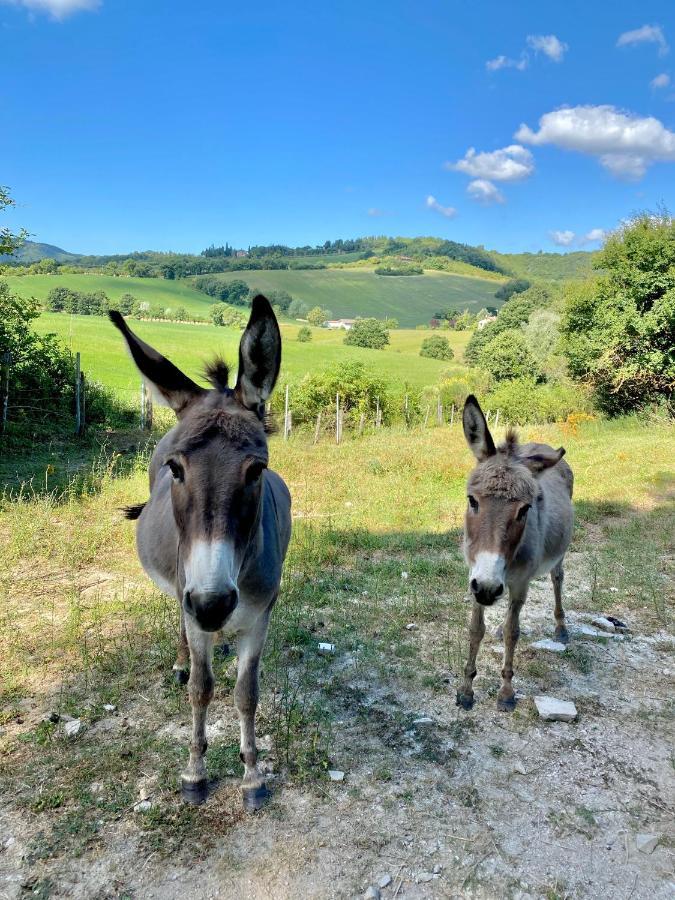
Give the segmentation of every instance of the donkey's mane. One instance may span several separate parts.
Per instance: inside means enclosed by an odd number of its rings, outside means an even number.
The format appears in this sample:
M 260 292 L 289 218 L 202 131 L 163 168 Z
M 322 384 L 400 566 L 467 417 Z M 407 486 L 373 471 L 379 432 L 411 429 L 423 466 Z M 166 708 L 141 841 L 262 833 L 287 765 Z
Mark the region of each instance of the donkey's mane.
M 206 364 L 204 371 L 205 376 L 215 389 L 223 393 L 228 389 L 230 369 L 228 365 L 222 357 L 216 356 L 212 361 Z
M 519 439 L 518 434 L 515 428 L 509 427 L 506 433 L 504 442 L 497 448 L 499 452 L 512 456 L 516 454 L 519 446 Z

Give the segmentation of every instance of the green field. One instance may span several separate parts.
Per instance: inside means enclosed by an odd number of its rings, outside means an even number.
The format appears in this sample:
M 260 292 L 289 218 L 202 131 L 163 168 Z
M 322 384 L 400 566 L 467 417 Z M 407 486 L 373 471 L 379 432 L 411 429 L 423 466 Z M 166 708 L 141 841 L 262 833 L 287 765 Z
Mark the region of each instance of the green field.
M 378 276 L 368 269 L 325 269 L 321 270 L 268 270 L 235 272 L 217 276 L 225 280 L 242 279 L 254 290 L 264 292 L 282 288 L 311 307 L 317 305 L 330 310 L 335 317 L 374 316 L 378 318 L 395 317 L 402 327 L 411 327 L 428 322 L 436 312 L 447 307 L 468 308 L 474 312 L 485 306 L 499 306 L 493 295 L 499 284 L 492 280 L 429 271 L 423 276 L 394 277 Z M 191 314 L 207 317 L 212 298 L 195 290 L 189 279 L 175 281 L 147 278 L 125 278 L 95 274 L 6 276 L 12 288 L 21 296 L 33 296 L 42 301 L 53 287 L 63 286 L 82 291 L 103 291 L 115 301 L 124 293 L 131 293 L 140 300 L 174 309 L 183 305 Z
M 308 372 L 320 371 L 342 361 L 361 361 L 393 383 L 408 383 L 418 389 L 438 382 L 440 375 L 452 363 L 419 357 L 419 347 L 429 331 L 399 330 L 391 332 L 391 346 L 381 351 L 344 346 L 344 333 L 314 328 L 311 343 L 297 343 L 298 325 L 282 324 L 283 358 L 280 385 L 287 381 L 295 382 Z M 81 353 L 83 369 L 89 378 L 97 380 L 119 392 L 136 392 L 140 383 L 138 374 L 124 347 L 123 339 L 107 318 L 50 313 L 44 313 L 35 323 L 36 330 L 42 333 L 56 333 L 72 351 Z M 164 322 L 139 321 L 131 323 L 134 330 L 144 339 L 169 357 L 187 373 L 198 380 L 204 363 L 216 354 L 221 354 L 235 366 L 241 331 L 233 328 Z M 455 361 L 459 359 L 469 336 L 468 332 L 445 332 L 455 351 Z

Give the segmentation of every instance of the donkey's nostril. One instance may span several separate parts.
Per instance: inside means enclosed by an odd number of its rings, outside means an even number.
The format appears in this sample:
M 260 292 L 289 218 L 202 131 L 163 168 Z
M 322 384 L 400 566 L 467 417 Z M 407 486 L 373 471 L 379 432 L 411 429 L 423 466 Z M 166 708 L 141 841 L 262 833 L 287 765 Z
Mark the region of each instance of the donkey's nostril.
M 185 606 L 188 610 L 192 610 L 192 605 L 190 592 L 186 590 L 184 593 L 184 602 Z
M 470 582 L 470 586 L 471 590 L 474 594 L 478 593 L 479 589 L 478 581 L 474 578 L 472 578 Z
M 504 588 L 503 585 L 499 585 L 499 586 L 494 592 L 495 597 L 500 597 L 503 593 Z

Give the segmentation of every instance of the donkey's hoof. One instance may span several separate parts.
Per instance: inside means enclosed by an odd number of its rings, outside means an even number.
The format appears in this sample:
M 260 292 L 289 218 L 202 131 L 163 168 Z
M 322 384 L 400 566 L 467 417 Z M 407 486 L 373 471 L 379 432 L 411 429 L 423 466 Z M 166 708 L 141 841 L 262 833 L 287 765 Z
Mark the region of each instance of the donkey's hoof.
M 183 669 L 173 668 L 173 678 L 177 685 L 182 686 L 187 685 L 189 678 L 189 673 Z
M 214 651 L 216 656 L 224 659 L 230 655 L 230 645 L 225 642 L 216 646 Z
M 249 788 L 245 787 L 242 788 L 242 796 L 244 809 L 248 812 L 253 812 L 257 811 L 263 807 L 269 799 L 272 794 L 265 783 L 262 784 L 256 787 Z
M 511 712 L 515 710 L 517 701 L 515 695 L 514 696 L 505 698 L 499 697 L 497 699 L 497 709 L 501 711 L 507 712 Z
M 570 637 L 568 630 L 564 627 L 562 628 L 557 628 L 555 632 L 554 639 L 558 642 L 566 645 L 569 643 Z
M 191 781 L 181 778 L 181 795 L 184 801 L 194 805 L 199 805 L 205 802 L 213 791 L 213 786 L 209 784 L 208 779 L 202 779 L 198 781 Z
M 458 691 L 456 697 L 456 705 L 461 707 L 465 710 L 472 710 L 474 703 L 474 697 L 469 695 L 464 694 Z

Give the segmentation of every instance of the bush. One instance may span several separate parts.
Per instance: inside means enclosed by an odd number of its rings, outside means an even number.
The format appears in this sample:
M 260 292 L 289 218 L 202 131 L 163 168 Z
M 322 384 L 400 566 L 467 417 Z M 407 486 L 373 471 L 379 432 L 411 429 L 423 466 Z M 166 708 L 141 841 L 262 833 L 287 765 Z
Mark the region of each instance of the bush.
M 420 350 L 419 355 L 425 357 L 443 360 L 450 360 L 454 358 L 454 354 L 447 339 L 440 335 L 433 335 L 423 340 Z
M 453 404 L 458 410 L 462 408 L 467 395 L 472 393 L 480 397 L 484 396 L 491 387 L 492 379 L 489 374 L 479 369 L 458 369 L 444 372 L 440 383 L 435 386 L 425 388 L 423 392 L 422 403 L 431 405 L 433 410 L 439 398 L 445 410 L 450 410 Z
M 397 265 L 383 265 L 377 266 L 374 270 L 375 275 L 389 276 L 402 276 L 423 275 L 424 273 L 423 269 L 420 265 L 406 264 Z
M 316 306 L 307 312 L 307 319 L 312 326 L 321 327 L 328 318 L 328 311 Z
M 250 301 L 250 293 L 248 285 L 242 279 L 236 279 L 229 281 L 225 281 L 221 279 L 210 276 L 203 276 L 194 279 L 194 285 L 196 289 L 223 302 L 233 305 L 246 306 Z
M 320 411 L 326 415 L 326 421 L 334 423 L 336 394 L 339 393 L 346 417 L 357 422 L 361 413 L 374 414 L 378 396 L 385 419 L 390 407 L 386 382 L 359 362 L 342 363 L 322 372 L 307 375 L 299 384 L 291 388 L 290 394 L 293 419 L 294 423 L 313 422 Z M 273 403 L 278 412 L 283 406 L 283 392 L 279 391 L 274 396 Z
M 572 376 L 591 385 L 598 407 L 613 416 L 661 402 L 672 404 L 675 384 L 675 220 L 667 215 L 641 215 L 608 239 L 596 262 L 606 274 L 596 280 L 567 287 L 561 329 L 561 343 Z
M 357 346 L 374 349 L 381 349 L 389 344 L 389 333 L 384 323 L 374 318 L 357 318 L 352 327 L 347 333 L 344 339 L 344 344 L 353 346 Z
M 303 326 L 298 330 L 297 337 L 297 342 L 308 342 L 312 340 L 312 333 L 311 329 L 307 326 Z
M 553 385 L 549 384 L 539 384 L 532 378 L 521 378 L 499 383 L 485 398 L 484 407 L 495 411 L 499 408 L 501 421 L 515 424 L 540 423 L 563 421 L 571 414 L 589 411 L 591 407 L 587 392 L 581 387 L 570 383 Z
M 535 285 L 515 296 L 499 310 L 496 321 L 488 323 L 481 329 L 474 332 L 464 352 L 464 359 L 470 365 L 478 365 L 481 352 L 484 346 L 504 330 L 517 329 L 528 320 L 534 310 L 550 308 L 556 298 L 555 289 L 539 285 Z
M 540 375 L 536 363 L 529 350 L 522 332 L 514 330 L 508 330 L 500 333 L 481 349 L 479 360 L 480 367 L 490 373 L 496 381 L 500 381 L 530 377 L 538 379 Z
M 511 279 L 497 289 L 494 295 L 496 299 L 502 300 L 505 302 L 509 300 L 512 295 L 523 292 L 531 286 L 531 282 L 523 278 L 518 279 Z
M 217 303 L 212 306 L 210 310 L 210 316 L 212 323 L 218 326 L 243 327 L 245 324 L 245 316 L 240 312 L 223 303 Z

